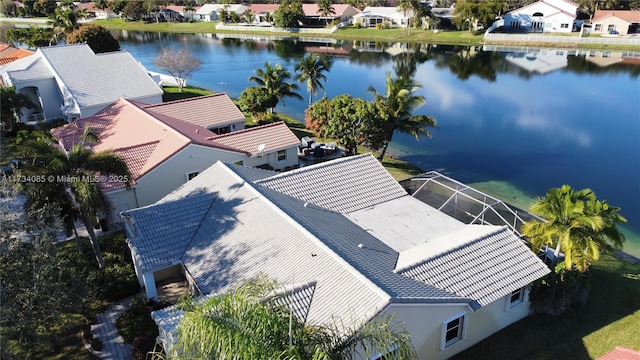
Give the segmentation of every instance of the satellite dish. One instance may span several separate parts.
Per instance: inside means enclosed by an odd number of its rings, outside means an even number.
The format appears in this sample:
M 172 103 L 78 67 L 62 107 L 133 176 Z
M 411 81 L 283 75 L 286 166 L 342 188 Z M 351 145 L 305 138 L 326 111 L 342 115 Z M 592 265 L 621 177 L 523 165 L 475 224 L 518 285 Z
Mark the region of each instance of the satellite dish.
M 266 146 L 265 144 L 261 144 L 257 146 L 257 148 L 259 152 L 263 152 Z

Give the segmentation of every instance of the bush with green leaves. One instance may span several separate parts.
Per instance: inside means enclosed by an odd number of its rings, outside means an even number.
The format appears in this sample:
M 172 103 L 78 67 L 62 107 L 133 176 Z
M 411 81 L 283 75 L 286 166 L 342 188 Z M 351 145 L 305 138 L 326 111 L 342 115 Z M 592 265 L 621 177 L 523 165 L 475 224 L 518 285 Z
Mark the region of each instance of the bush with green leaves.
M 568 271 L 564 262 L 560 262 L 551 273 L 531 284 L 530 299 L 534 313 L 542 315 L 558 315 L 586 304 L 589 288 L 589 272 L 584 273 L 577 271 Z

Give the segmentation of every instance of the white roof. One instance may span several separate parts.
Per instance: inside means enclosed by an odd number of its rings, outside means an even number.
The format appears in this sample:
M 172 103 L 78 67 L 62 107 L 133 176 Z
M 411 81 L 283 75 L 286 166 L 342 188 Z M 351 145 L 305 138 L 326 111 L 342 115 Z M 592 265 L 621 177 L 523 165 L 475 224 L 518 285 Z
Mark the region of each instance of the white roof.
M 248 8 L 247 6 L 239 4 L 203 4 L 196 12 L 197 15 L 207 15 L 216 12 L 216 13 L 224 9 L 225 9 L 229 12 L 234 12 L 238 14 L 243 14 Z

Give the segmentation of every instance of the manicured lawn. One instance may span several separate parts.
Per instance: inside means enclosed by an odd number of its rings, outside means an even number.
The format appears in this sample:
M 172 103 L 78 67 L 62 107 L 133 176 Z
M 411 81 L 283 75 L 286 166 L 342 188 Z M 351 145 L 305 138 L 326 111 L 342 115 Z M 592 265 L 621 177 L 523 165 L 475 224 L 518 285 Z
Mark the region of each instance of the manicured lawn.
M 187 86 L 189 87 L 184 87 L 182 92 L 180 92 L 178 87 L 163 87 L 164 92 L 163 97 L 163 102 L 186 99 L 188 98 L 200 96 L 213 94 L 214 92 L 210 90 L 195 87 Z
M 555 317 L 531 316 L 506 328 L 455 357 L 455 360 L 474 359 L 595 359 L 619 346 L 640 350 L 640 265 L 635 265 L 606 256 L 592 267 L 590 295 L 587 304 L 580 309 Z

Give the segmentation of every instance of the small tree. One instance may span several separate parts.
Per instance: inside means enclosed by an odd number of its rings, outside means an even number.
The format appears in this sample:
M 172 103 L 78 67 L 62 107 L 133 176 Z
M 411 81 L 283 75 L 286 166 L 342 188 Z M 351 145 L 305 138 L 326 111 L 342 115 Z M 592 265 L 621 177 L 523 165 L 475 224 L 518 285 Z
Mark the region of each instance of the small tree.
M 168 48 L 162 48 L 160 54 L 153 59 L 154 64 L 160 69 L 167 71 L 176 81 L 181 93 L 186 83 L 187 78 L 195 71 L 201 67 L 201 61 L 197 58 L 192 56 L 188 49 L 177 50 Z
M 114 51 L 120 51 L 120 44 L 111 34 L 109 30 L 97 24 L 87 24 L 81 26 L 79 29 L 75 30 L 68 36 L 67 40 L 68 44 L 85 43 L 92 49 L 95 54 Z
M 290 2 L 289 0 L 283 0 L 280 4 L 279 8 L 275 11 L 273 15 L 274 23 L 276 27 L 287 28 L 299 27 L 299 22 L 304 19 L 304 14 L 301 2 L 297 1 Z
M 250 112 L 255 122 L 256 114 L 260 113 L 264 113 L 269 109 L 276 106 L 278 99 L 274 95 L 270 94 L 266 88 L 258 87 L 249 87 L 243 90 L 238 100 L 240 109 L 246 112 Z

